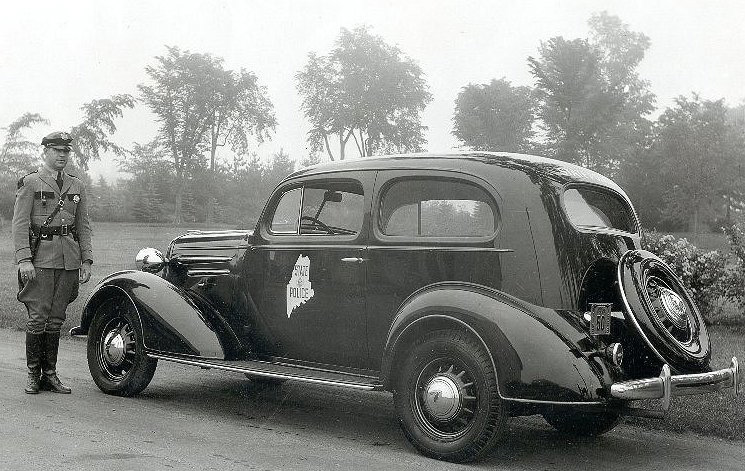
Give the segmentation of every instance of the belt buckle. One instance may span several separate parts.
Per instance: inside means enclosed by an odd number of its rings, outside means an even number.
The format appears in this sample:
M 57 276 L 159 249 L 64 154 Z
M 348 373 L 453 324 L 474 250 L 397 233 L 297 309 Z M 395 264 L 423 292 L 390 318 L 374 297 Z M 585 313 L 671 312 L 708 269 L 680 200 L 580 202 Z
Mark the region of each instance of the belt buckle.
M 69 233 L 69 226 L 67 225 L 61 225 L 60 228 L 60 235 L 65 236 L 67 236 Z

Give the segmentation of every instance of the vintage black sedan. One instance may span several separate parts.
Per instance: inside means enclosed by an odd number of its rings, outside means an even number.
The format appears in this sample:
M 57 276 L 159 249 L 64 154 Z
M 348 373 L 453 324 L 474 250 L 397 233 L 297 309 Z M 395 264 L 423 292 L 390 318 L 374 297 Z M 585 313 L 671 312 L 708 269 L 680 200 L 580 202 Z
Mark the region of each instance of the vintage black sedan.
M 254 378 L 303 381 L 344 388 L 391 391 L 404 434 L 421 453 L 434 458 L 459 462 L 478 459 L 502 438 L 509 416 L 540 414 L 559 431 L 594 436 L 611 430 L 623 415 L 663 416 L 673 396 L 739 388 L 739 370 L 736 357 L 728 367 L 712 369 L 710 340 L 701 314 L 675 274 L 657 256 L 640 249 L 640 227 L 635 211 L 621 188 L 605 177 L 581 167 L 539 157 L 497 153 L 392 156 L 323 164 L 296 172 L 285 179 L 269 198 L 254 230 L 190 231 L 172 241 L 165 254 L 147 247 L 135 257 L 141 270 L 112 273 L 95 286 L 73 335 L 88 335 L 87 357 L 93 380 L 104 393 L 131 397 L 149 385 L 159 360 L 243 373 Z

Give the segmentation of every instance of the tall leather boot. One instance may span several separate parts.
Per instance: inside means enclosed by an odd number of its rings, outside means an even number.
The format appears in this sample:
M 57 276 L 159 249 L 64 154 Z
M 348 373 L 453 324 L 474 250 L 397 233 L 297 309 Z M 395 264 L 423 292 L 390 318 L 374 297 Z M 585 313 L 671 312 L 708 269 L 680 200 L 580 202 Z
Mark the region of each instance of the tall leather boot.
M 40 359 L 42 347 L 42 338 L 43 334 L 37 334 L 26 332 L 26 354 L 28 373 L 28 380 L 24 391 L 28 394 L 38 394 L 40 389 L 41 360 Z
M 60 336 L 60 332 L 54 333 L 45 332 L 43 336 L 42 371 L 40 385 L 42 390 L 48 390 L 56 393 L 71 394 L 71 389 L 63 385 L 57 376 L 56 367 Z

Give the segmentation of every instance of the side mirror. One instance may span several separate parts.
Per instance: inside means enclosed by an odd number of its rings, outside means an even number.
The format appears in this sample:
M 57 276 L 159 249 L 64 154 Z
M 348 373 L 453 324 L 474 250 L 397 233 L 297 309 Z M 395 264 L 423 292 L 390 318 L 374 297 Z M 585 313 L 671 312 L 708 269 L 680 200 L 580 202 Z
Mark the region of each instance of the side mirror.
M 162 269 L 165 264 L 165 258 L 159 250 L 148 247 L 140 250 L 135 257 L 135 264 L 138 270 L 152 273 L 156 273 Z

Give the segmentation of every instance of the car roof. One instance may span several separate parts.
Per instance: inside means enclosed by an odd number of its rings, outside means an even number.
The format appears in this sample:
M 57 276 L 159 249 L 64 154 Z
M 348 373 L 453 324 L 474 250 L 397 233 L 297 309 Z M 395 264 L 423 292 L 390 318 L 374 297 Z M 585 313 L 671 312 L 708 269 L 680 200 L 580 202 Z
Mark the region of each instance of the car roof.
M 524 173 L 534 179 L 555 181 L 560 184 L 581 183 L 591 183 L 612 189 L 626 196 L 622 189 L 610 179 L 594 171 L 566 162 L 533 155 L 495 152 L 460 152 L 456 153 L 424 153 L 375 156 L 358 159 L 328 162 L 301 169 L 288 176 L 287 180 L 303 176 L 331 173 L 339 171 L 424 169 L 458 171 L 486 177 L 493 176 L 497 173 L 504 173 L 504 169 Z

